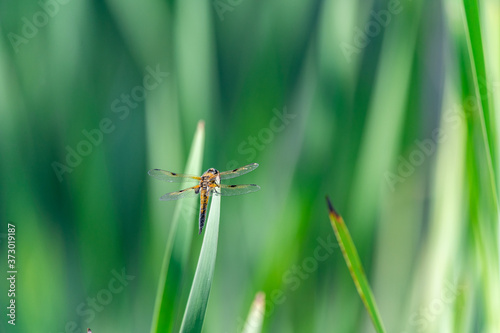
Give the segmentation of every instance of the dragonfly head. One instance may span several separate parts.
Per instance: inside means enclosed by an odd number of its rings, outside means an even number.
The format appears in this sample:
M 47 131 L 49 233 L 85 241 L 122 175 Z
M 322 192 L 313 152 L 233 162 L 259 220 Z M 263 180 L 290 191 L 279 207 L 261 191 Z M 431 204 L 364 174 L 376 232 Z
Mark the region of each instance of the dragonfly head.
M 209 169 L 204 173 L 207 174 L 216 176 L 219 175 L 219 171 L 217 169 L 211 168 Z

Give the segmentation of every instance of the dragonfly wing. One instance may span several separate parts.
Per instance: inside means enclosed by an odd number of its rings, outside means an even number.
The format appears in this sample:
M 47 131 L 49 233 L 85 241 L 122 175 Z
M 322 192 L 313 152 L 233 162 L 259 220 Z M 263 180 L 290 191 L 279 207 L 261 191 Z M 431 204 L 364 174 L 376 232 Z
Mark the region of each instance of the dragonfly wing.
M 214 187 L 213 193 L 218 194 L 224 196 L 229 196 L 240 195 L 258 191 L 260 188 L 259 186 L 254 184 L 238 185 L 227 185 L 223 184 L 219 187 Z
M 184 198 L 188 198 L 197 196 L 199 191 L 198 192 L 199 185 L 196 185 L 196 186 L 182 190 L 174 192 L 171 192 L 166 194 L 161 197 L 160 198 L 161 201 L 165 201 L 176 200 Z
M 229 179 L 237 177 L 250 172 L 257 168 L 260 164 L 254 163 L 232 170 L 225 171 L 220 173 L 220 178 L 223 179 Z
M 151 169 L 153 170 L 149 170 L 148 174 L 153 177 L 160 180 L 170 182 L 175 182 L 179 183 L 185 181 L 200 181 L 201 178 L 196 176 L 191 175 L 181 174 L 170 172 L 165 170 L 157 169 Z

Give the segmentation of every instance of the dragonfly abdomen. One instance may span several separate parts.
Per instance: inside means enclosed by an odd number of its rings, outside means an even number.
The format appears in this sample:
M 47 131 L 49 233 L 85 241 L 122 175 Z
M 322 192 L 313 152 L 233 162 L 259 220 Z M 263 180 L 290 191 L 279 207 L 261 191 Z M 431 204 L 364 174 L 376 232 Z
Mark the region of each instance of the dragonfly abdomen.
M 199 234 L 201 234 L 204 226 L 205 224 L 207 205 L 208 205 L 209 194 L 206 188 L 205 187 L 201 189 L 200 198 L 200 205 L 199 226 Z

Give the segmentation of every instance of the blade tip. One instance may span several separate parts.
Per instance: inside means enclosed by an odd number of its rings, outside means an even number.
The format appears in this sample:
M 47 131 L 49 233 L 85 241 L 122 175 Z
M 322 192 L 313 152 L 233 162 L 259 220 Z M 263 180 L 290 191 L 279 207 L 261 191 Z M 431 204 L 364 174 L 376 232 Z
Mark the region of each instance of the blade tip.
M 340 214 L 338 214 L 338 213 L 333 206 L 329 197 L 327 196 L 326 195 L 326 199 L 328 206 L 328 207 L 330 214 L 331 214 L 337 218 L 340 218 Z
M 254 301 L 257 306 L 264 306 L 265 304 L 265 293 L 262 291 L 258 291 L 256 295 Z

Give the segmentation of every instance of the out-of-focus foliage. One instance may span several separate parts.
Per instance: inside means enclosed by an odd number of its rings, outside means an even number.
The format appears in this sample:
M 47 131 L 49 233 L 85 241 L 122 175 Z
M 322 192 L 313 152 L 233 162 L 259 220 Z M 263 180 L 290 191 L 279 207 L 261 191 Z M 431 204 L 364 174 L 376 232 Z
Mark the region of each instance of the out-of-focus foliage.
M 263 332 L 363 332 L 373 330 L 345 264 L 329 222 L 323 199 L 327 193 L 346 221 L 388 332 L 500 332 L 499 308 L 498 193 L 498 119 L 500 79 L 500 5 L 497 0 L 431 1 L 242 1 L 238 0 L 194 1 L 130 1 L 22 0 L 0 2 L 0 256 L 5 274 L 7 221 L 17 225 L 17 324 L 13 328 L 2 315 L 0 332 L 85 332 L 88 326 L 95 332 L 150 332 L 162 261 L 176 203 L 157 201 L 162 194 L 179 189 L 178 185 L 154 181 L 146 172 L 154 167 L 183 173 L 198 120 L 205 120 L 206 137 L 203 170 L 214 167 L 222 171 L 255 162 L 261 165 L 256 171 L 231 180 L 230 184 L 258 184 L 262 190 L 248 195 L 222 198 L 217 259 L 203 332 L 238 332 L 243 330 L 251 302 L 258 291 L 266 292 Z M 195 234 L 189 248 L 189 266 L 176 293 L 180 305 L 174 323 L 181 323 L 203 237 Z M 0 292 L 4 296 L 9 287 L 6 279 L 0 280 Z M 0 305 L 5 312 L 8 299 L 2 296 Z M 197 222 L 193 213 L 193 234 Z

